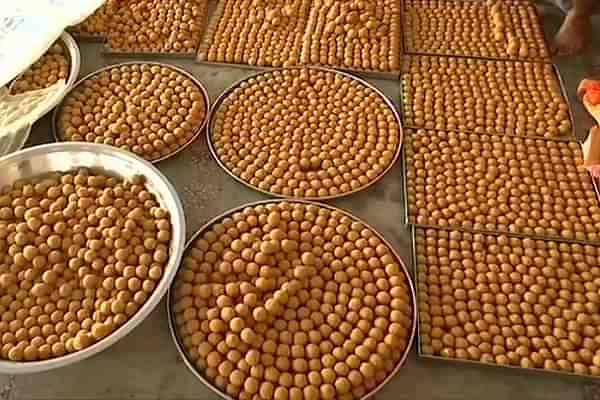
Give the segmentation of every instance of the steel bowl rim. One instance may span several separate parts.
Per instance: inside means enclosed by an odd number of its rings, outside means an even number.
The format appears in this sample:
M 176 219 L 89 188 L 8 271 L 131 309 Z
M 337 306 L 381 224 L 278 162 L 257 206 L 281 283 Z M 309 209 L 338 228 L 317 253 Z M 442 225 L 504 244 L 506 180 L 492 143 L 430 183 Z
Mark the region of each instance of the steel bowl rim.
M 66 89 L 58 102 L 54 106 L 60 103 L 66 94 L 75 83 L 77 81 L 80 70 L 81 62 L 81 55 L 79 47 L 74 39 L 68 32 L 64 31 L 61 35 L 60 39 L 61 39 L 69 51 L 70 59 L 71 64 L 69 77 L 66 83 Z
M 206 127 L 209 121 L 211 108 L 210 97 L 206 88 L 203 83 L 190 72 L 176 65 L 158 61 L 127 61 L 104 66 L 96 70 L 91 72 L 84 76 L 71 86 L 56 106 L 53 112 L 51 121 L 53 138 L 56 143 L 80 143 L 97 144 L 84 141 L 77 142 L 73 141 L 69 141 L 62 139 L 58 133 L 57 121 L 59 113 L 65 98 L 69 95 L 85 81 L 104 71 L 121 66 L 137 64 L 146 64 L 169 68 L 184 75 L 191 80 L 201 91 L 205 104 L 205 116 L 194 132 L 189 140 L 183 145 L 179 147 L 174 151 L 154 160 L 145 160 L 153 164 L 163 161 L 174 156 L 188 148 L 201 134 Z M 130 152 L 140 158 L 137 154 Z M 117 146 L 108 145 L 117 148 Z
M 416 289 L 413 280 L 403 260 L 395 249 L 383 235 L 362 219 L 343 209 L 329 204 L 302 199 L 285 199 L 277 198 L 251 202 L 234 207 L 223 212 L 212 218 L 201 226 L 186 243 L 183 255 L 187 253 L 188 249 L 205 230 L 220 220 L 247 207 L 281 202 L 298 203 L 326 208 L 332 211 L 338 211 L 360 223 L 373 232 L 390 250 L 399 263 L 406 278 L 411 302 L 411 328 L 406 347 L 394 368 L 381 383 L 360 398 L 360 400 L 368 400 L 378 392 L 395 376 L 405 363 L 411 351 L 416 334 L 418 322 Z M 172 292 L 175 281 L 174 279 L 166 294 L 166 309 L 170 335 L 180 356 L 187 367 L 194 375 L 212 391 L 225 400 L 238 400 L 218 388 L 198 371 L 188 358 L 177 332 L 173 318 L 173 314 L 171 306 Z M 178 267 L 177 272 L 181 269 L 183 262 L 183 256 L 182 261 Z
M 63 356 L 40 361 L 33 361 L 17 362 L 6 360 L 0 360 L 0 373 L 13 375 L 35 373 L 63 367 L 88 358 L 105 350 L 129 334 L 150 315 L 168 291 L 172 281 L 176 276 L 185 248 L 181 239 L 185 238 L 185 220 L 182 203 L 173 185 L 157 168 L 147 161 L 133 154 L 111 146 L 101 144 L 81 143 L 51 143 L 19 151 L 0 158 L 0 164 L 15 159 L 28 159 L 34 156 L 53 153 L 59 153 L 71 151 L 97 153 L 120 158 L 139 164 L 166 186 L 168 192 L 160 194 L 169 196 L 176 206 L 174 210 L 169 209 L 173 229 L 171 245 L 175 248 L 174 253 L 169 255 L 169 261 L 165 267 L 162 277 L 146 301 L 133 316 L 128 319 L 125 323 L 110 334 L 87 348 Z M 105 167 L 103 166 L 82 166 L 84 168 Z
M 238 182 L 251 189 L 272 197 L 284 200 L 292 200 L 325 201 L 345 197 L 361 191 L 367 190 L 384 178 L 396 163 L 399 157 L 403 143 L 404 137 L 403 127 L 401 117 L 392 100 L 387 97 L 379 88 L 362 78 L 345 71 L 341 71 L 336 69 L 327 67 L 309 65 L 311 66 L 296 66 L 276 68 L 272 68 L 265 70 L 261 70 L 238 80 L 225 89 L 216 99 L 211 107 L 206 130 L 206 138 L 208 147 L 211 154 L 221 169 Z M 399 139 L 397 148 L 392 159 L 385 169 L 372 180 L 366 184 L 346 192 L 335 195 L 307 197 L 296 197 L 292 195 L 284 195 L 261 189 L 245 181 L 236 175 L 228 168 L 224 164 L 216 153 L 212 139 L 213 123 L 213 119 L 220 105 L 229 94 L 242 83 L 250 79 L 266 74 L 291 69 L 308 69 L 319 70 L 339 74 L 350 79 L 354 80 L 372 90 L 380 97 L 392 112 L 399 128 Z

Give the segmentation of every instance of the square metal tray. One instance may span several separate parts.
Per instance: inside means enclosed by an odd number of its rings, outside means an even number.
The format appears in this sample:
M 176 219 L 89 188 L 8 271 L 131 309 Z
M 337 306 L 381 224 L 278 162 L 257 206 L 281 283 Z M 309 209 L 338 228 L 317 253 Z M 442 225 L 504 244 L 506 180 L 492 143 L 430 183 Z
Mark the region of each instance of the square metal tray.
M 545 235 L 533 235 L 522 233 L 517 233 L 495 230 L 483 230 L 453 226 L 445 227 L 429 224 L 421 224 L 415 223 L 410 220 L 408 196 L 408 187 L 409 187 L 407 175 L 408 167 L 408 159 L 406 155 L 406 143 L 403 144 L 401 151 L 400 159 L 404 173 L 402 177 L 402 181 L 404 196 L 404 225 L 413 225 L 420 228 L 429 228 L 438 229 L 457 230 L 474 233 L 493 234 L 510 235 L 515 237 L 568 242 L 586 244 L 600 244 L 600 239 L 596 241 L 592 240 L 574 239 L 570 239 L 559 236 Z M 588 174 L 593 187 L 597 204 L 600 208 L 600 181 Z M 542 138 L 538 137 L 531 139 L 550 141 L 556 141 L 549 138 Z M 404 134 L 405 141 L 410 136 L 410 132 L 405 131 Z M 581 148 L 581 142 L 571 141 L 580 145 Z M 408 128 L 411 129 L 422 129 L 420 128 Z M 501 136 L 496 134 L 492 135 Z
M 252 70 L 265 71 L 283 68 L 282 67 L 262 66 L 243 63 L 214 62 L 203 59 L 200 54 L 209 44 L 212 39 L 212 35 L 217 26 L 222 15 L 224 2 L 218 2 L 215 6 L 211 7 L 205 31 L 197 52 L 196 62 L 203 65 L 214 66 L 239 67 Z M 300 63 L 291 67 L 323 67 L 346 72 L 366 78 L 393 80 L 398 80 L 400 77 L 400 71 L 392 71 L 386 72 L 382 71 L 355 69 L 339 66 L 315 64 L 300 64 Z M 401 43 L 400 55 L 403 55 L 403 43 Z M 400 20 L 402 20 L 402 14 L 403 6 L 401 10 Z
M 423 50 L 417 49 L 413 51 L 408 50 L 404 33 L 404 28 L 406 27 L 405 18 L 406 4 L 403 4 L 402 11 L 402 29 L 403 27 L 402 42 L 403 54 L 412 55 L 445 56 L 443 57 L 460 57 L 496 61 L 518 61 L 542 63 L 552 63 L 550 55 L 551 54 L 547 39 L 544 34 L 544 48 L 549 56 L 546 58 L 533 59 L 529 58 L 513 57 L 506 57 L 480 56 L 472 54 L 462 53 L 447 53 Z M 538 11 L 536 10 L 537 23 L 542 31 L 543 35 L 543 24 Z M 531 7 L 535 7 L 534 2 L 522 1 L 531 5 Z
M 435 355 L 427 354 L 423 353 L 421 337 L 421 319 L 419 314 L 417 321 L 417 335 L 416 339 L 417 354 L 420 358 L 452 363 L 466 368 L 473 367 L 495 368 L 515 371 L 515 372 L 535 374 L 554 374 L 558 376 L 567 376 L 585 381 L 597 381 L 598 376 L 577 374 L 573 372 L 562 371 L 558 370 L 550 370 L 539 368 L 525 368 L 518 366 L 508 365 L 504 365 L 479 361 L 451 358 Z M 416 229 L 421 228 L 414 225 L 410 227 L 411 247 L 411 257 L 412 271 L 414 275 L 414 280 L 417 302 L 417 313 L 419 313 L 420 293 L 419 281 L 418 279 L 419 273 L 416 261 Z M 457 230 L 463 232 L 466 230 L 456 229 L 451 229 L 431 227 L 421 229 L 434 229 L 438 231 L 448 231 Z M 483 233 L 489 235 L 515 237 L 519 237 L 513 234 Z M 551 240 L 557 242 L 570 243 L 572 241 L 561 240 Z
M 557 66 L 554 64 L 550 64 L 554 72 L 560 88 L 563 99 L 568 107 L 568 111 L 571 128 L 570 134 L 554 137 L 540 137 L 546 139 L 555 140 L 572 141 L 576 140 L 576 126 L 574 116 L 564 81 Z M 403 78 L 404 75 L 410 75 L 401 71 L 400 76 L 400 112 L 403 122 L 403 126 L 407 128 L 422 129 L 436 129 L 434 128 L 427 128 L 406 123 L 406 119 L 404 115 L 405 111 L 404 92 L 404 87 L 406 82 Z M 540 138 L 538 135 L 531 135 L 507 134 L 503 132 L 487 132 L 488 134 L 492 134 L 512 136 L 527 138 Z M 444 57 L 481 60 L 483 58 L 456 56 L 442 56 Z M 523 62 L 534 63 L 529 61 L 497 60 L 491 60 L 489 61 L 506 62 Z M 414 54 L 414 56 L 419 56 L 436 57 L 436 55 L 422 54 Z M 458 129 L 454 129 L 444 128 L 444 130 L 462 132 Z
M 110 45 L 107 36 L 102 39 L 104 44 L 101 52 L 103 56 L 112 57 L 148 57 L 161 58 L 184 59 L 195 59 L 199 47 L 203 40 L 209 21 L 212 6 L 212 2 L 208 0 L 205 0 L 206 4 L 204 12 L 202 16 L 202 23 L 200 33 L 200 39 L 195 49 L 189 52 L 170 52 L 162 51 L 152 52 L 121 50 L 113 48 Z

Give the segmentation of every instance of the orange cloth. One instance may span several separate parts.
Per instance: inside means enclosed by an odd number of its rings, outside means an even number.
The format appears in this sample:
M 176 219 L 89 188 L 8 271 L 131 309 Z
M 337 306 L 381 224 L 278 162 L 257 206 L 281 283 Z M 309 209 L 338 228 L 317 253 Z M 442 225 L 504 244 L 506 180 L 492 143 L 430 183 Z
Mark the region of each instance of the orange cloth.
M 591 128 L 587 138 L 583 144 L 584 165 L 593 176 L 600 178 L 600 126 L 594 126 Z M 595 119 L 600 124 L 600 81 L 588 79 L 584 79 L 580 84 L 577 91 L 578 95 L 582 98 L 582 101 L 587 110 Z

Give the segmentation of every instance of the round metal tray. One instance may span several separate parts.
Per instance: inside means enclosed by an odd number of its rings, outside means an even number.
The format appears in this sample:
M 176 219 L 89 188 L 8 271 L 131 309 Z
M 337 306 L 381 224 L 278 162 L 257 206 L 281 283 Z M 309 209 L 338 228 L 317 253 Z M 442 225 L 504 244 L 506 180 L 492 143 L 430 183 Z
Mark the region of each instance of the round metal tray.
M 406 347 L 403 353 L 394 369 L 382 382 L 369 392 L 364 395 L 360 400 L 366 400 L 372 397 L 386 385 L 400 369 L 404 364 L 411 350 L 412 344 L 415 339 L 418 321 L 417 312 L 417 304 L 415 288 L 410 274 L 402 259 L 390 243 L 376 230 L 370 225 L 361 219 L 342 209 L 326 204 L 303 200 L 291 199 L 289 203 L 299 203 L 313 205 L 333 211 L 337 211 L 352 219 L 355 222 L 362 223 L 365 227 L 369 229 L 388 247 L 400 266 L 406 278 L 410 294 L 412 315 L 411 316 L 412 325 Z M 205 377 L 197 370 L 192 362 L 188 358 L 178 334 L 174 320 L 174 314 L 171 307 L 172 297 L 171 286 L 167 294 L 167 309 L 169 328 L 172 338 L 181 357 L 188 368 L 197 378 L 211 389 L 215 393 L 227 400 L 237 400 L 221 390 Z M 186 244 L 185 248 L 184 255 L 193 244 L 199 236 L 203 234 L 206 230 L 224 218 L 242 210 L 247 207 L 287 201 L 282 199 L 272 199 L 248 203 L 226 211 L 210 220 L 197 231 Z
M 242 79 L 236 82 L 226 89 L 215 101 L 211 109 L 207 130 L 207 141 L 211 154 L 221 168 L 238 182 L 248 187 L 267 195 L 279 198 L 312 200 L 317 201 L 334 199 L 347 196 L 366 189 L 370 187 L 380 180 L 395 164 L 400 154 L 403 140 L 403 132 L 400 114 L 398 112 L 392 101 L 379 89 L 365 80 L 351 74 L 331 68 L 311 66 L 306 67 L 298 66 L 299 67 L 276 68 L 270 69 L 266 71 L 262 71 Z M 288 196 L 264 190 L 245 181 L 227 168 L 218 156 L 212 140 L 213 124 L 216 112 L 226 97 L 243 82 L 261 75 L 270 74 L 275 71 L 288 70 L 290 69 L 312 69 L 325 71 L 341 75 L 358 82 L 372 90 L 382 98 L 392 112 L 397 122 L 399 129 L 399 136 L 398 145 L 394 155 L 388 166 L 376 177 L 367 184 L 352 190 L 335 195 L 308 197 L 300 197 Z
M 209 118 L 210 110 L 210 100 L 207 89 L 200 81 L 189 72 L 179 67 L 167 63 L 147 61 L 130 61 L 106 66 L 95 71 L 85 76 L 69 89 L 66 95 L 70 94 L 73 91 L 86 80 L 104 71 L 117 67 L 128 65 L 141 64 L 154 65 L 171 69 L 184 75 L 194 82 L 201 92 L 205 102 L 205 117 L 201 123 L 186 144 L 178 148 L 174 151 L 154 160 L 146 160 L 152 163 L 157 163 L 173 156 L 184 150 L 192 143 L 196 140 L 206 126 Z M 58 115 L 62 106 L 62 101 L 55 109 L 52 118 L 52 131 L 55 142 L 69 142 L 62 139 L 58 132 L 57 121 Z M 80 143 L 90 143 L 88 142 L 77 142 Z
M 38 119 L 42 118 L 46 114 L 59 104 L 67 93 L 68 93 L 77 80 L 80 71 L 81 63 L 81 57 L 79 48 L 76 42 L 70 34 L 64 31 L 59 37 L 67 51 L 69 60 L 69 75 L 64 87 L 60 94 L 53 103 L 48 104 L 39 114 Z M 16 80 L 12 81 L 10 89 L 12 89 L 12 86 Z
M 107 337 L 84 349 L 61 357 L 41 361 L 19 362 L 0 360 L 0 374 L 27 374 L 62 367 L 87 358 L 109 347 L 125 336 L 146 318 L 159 302 L 168 289 L 175 276 L 183 254 L 185 237 L 185 221 L 182 204 L 175 189 L 162 173 L 148 162 L 125 151 L 106 145 L 78 143 L 63 143 L 38 146 L 0 158 L 0 187 L 12 184 L 15 180 L 29 178 L 53 171 L 67 171 L 82 167 L 100 170 L 107 174 L 121 178 L 142 175 L 146 178 L 147 189 L 155 195 L 158 203 L 170 212 L 173 230 L 169 250 L 170 255 L 163 276 L 150 296 L 137 312 L 123 325 Z

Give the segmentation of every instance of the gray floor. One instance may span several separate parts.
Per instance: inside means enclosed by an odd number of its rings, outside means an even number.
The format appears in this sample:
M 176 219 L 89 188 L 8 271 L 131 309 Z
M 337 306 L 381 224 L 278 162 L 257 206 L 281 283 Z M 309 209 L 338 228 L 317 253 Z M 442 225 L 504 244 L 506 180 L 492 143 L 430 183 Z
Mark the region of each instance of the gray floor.
M 0 376 L 0 400 L 16 399 L 99 400 L 121 399 L 210 400 L 218 398 L 189 372 L 179 358 L 168 332 L 164 302 L 161 303 L 146 321 L 124 339 L 103 353 L 80 363 L 54 371 L 27 376 Z M 526 399 L 588 400 L 596 399 L 593 381 L 560 376 L 500 369 L 492 367 L 474 367 L 419 359 L 413 352 L 406 365 L 375 398 L 379 400 Z M 176 186 L 184 203 L 188 227 L 188 237 L 209 218 L 229 208 L 265 197 L 241 186 L 219 169 L 209 154 L 205 139 L 201 138 L 188 149 L 172 159 L 160 163 L 159 167 Z M 365 219 L 386 236 L 409 263 L 409 241 L 408 230 L 402 225 L 403 201 L 401 181 L 403 171 L 398 163 L 382 181 L 367 191 L 333 203 Z M 579 80 L 584 77 L 591 66 L 593 50 L 581 56 L 556 58 L 556 61 L 564 77 L 576 115 L 578 136 L 584 137 L 592 122 L 577 101 L 574 91 Z M 191 71 L 207 86 L 212 100 L 234 81 L 251 74 L 249 70 L 232 68 L 199 66 L 186 61 L 177 63 Z M 121 59 L 99 57 L 98 45 L 84 45 L 82 49 L 82 75 Z M 29 145 L 51 142 L 50 118 L 47 116 L 35 126 Z M 397 103 L 399 88 L 397 81 L 370 80 Z M 596 62 L 600 65 L 600 19 L 595 21 L 595 45 Z M 561 17 L 553 13 L 545 19 L 549 34 L 556 30 Z

